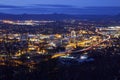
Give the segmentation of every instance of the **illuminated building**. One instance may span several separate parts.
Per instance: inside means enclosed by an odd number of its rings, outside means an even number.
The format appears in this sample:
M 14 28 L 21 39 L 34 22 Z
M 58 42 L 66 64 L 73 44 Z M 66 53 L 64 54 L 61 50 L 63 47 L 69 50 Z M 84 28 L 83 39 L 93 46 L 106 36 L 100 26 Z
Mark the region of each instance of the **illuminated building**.
M 72 43 L 76 43 L 76 33 L 73 29 L 71 32 L 71 38 L 70 42 Z
M 74 37 L 72 38 L 76 37 L 76 33 L 73 29 L 73 31 L 71 31 L 71 37 Z

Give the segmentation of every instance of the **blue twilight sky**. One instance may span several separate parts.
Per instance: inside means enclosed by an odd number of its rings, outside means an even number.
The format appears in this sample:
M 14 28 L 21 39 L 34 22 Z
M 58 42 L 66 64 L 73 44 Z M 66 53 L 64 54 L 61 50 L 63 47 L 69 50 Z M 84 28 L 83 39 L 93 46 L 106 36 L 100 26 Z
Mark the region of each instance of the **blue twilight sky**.
M 19 6 L 17 5 L 22 6 L 20 5 L 24 6 L 34 4 L 57 4 L 66 5 L 70 5 L 82 7 L 84 7 L 88 6 L 86 7 L 91 6 L 120 6 L 120 0 L 0 0 L 0 4 L 3 5 L 14 5 Z
M 108 15 L 119 14 L 120 12 L 120 0 L 0 0 L 0 13 L 4 13 L 21 14 L 25 13 L 32 14 L 50 14 L 54 13 L 71 14 L 103 14 L 101 15 L 110 14 Z

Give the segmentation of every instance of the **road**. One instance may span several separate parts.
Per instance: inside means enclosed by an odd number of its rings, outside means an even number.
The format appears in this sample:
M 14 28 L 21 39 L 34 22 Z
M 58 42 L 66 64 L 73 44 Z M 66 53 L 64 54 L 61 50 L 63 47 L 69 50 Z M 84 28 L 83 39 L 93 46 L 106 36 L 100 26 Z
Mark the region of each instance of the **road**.
M 63 52 L 57 53 L 51 57 L 52 59 L 55 58 L 62 56 L 64 56 L 68 54 L 72 53 L 85 52 L 93 49 L 94 48 L 107 41 L 111 38 L 110 35 L 104 35 L 104 34 L 100 32 L 96 32 L 96 33 L 107 37 L 107 38 L 100 42 L 89 47 L 85 48 L 81 50 L 73 51 L 72 50 Z
M 56 54 L 52 56 L 51 59 L 58 58 L 58 57 L 67 55 L 71 53 L 74 53 L 81 52 L 79 53 L 84 52 L 91 50 L 96 47 L 100 45 L 100 44 L 105 42 L 109 40 L 111 37 L 109 35 L 105 35 L 99 32 L 97 32 L 98 34 L 108 37 L 106 39 L 98 43 L 88 47 L 81 50 L 74 51 L 72 50 L 67 51 L 63 52 L 55 53 Z M 24 65 L 28 65 L 28 66 L 32 64 L 36 64 L 34 63 L 25 63 L 27 64 L 20 62 L 22 61 L 16 60 L 12 60 L 8 62 L 14 63 L 15 66 L 23 64 Z M 1 59 L 0 58 L 1 63 L 0 61 L 1 64 L 0 65 L 6 65 L 5 62 L 7 60 Z

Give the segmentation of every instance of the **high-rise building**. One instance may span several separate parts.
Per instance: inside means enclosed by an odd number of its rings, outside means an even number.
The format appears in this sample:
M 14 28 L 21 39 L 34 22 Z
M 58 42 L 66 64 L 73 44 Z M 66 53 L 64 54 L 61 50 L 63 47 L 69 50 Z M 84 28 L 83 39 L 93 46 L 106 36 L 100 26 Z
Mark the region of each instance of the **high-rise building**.
M 76 37 L 76 33 L 73 29 L 71 32 L 71 38 Z
M 71 32 L 71 43 L 76 43 L 76 33 L 73 29 Z

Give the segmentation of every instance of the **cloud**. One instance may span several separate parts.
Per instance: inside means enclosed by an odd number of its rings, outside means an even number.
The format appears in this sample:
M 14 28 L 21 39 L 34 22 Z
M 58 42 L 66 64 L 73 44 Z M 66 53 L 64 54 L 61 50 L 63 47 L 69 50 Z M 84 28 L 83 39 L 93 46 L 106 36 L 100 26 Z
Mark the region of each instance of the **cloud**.
M 0 9 L 23 9 L 36 8 L 75 8 L 75 6 L 69 5 L 64 5 L 50 4 L 33 4 L 25 6 L 20 6 L 6 5 L 0 4 Z
M 34 6 L 39 7 L 47 7 L 60 8 L 72 8 L 76 6 L 68 5 L 64 5 L 58 4 L 60 5 L 54 4 L 34 4 Z
M 9 8 L 13 8 L 11 9 L 16 8 L 23 8 L 21 6 L 17 6 L 7 5 L 1 5 L 0 3 L 0 8 L 8 9 Z
M 62 14 L 104 14 L 102 15 L 111 14 L 109 15 L 113 14 L 117 14 L 120 13 L 120 7 L 93 7 L 95 6 L 91 7 L 88 7 L 80 8 L 76 6 L 68 5 L 62 5 L 46 4 L 30 4 L 32 5 L 22 6 L 18 6 L 4 5 L 0 5 L 0 12 L 3 13 L 19 14 L 27 13 L 28 14 L 51 14 L 55 13 Z

